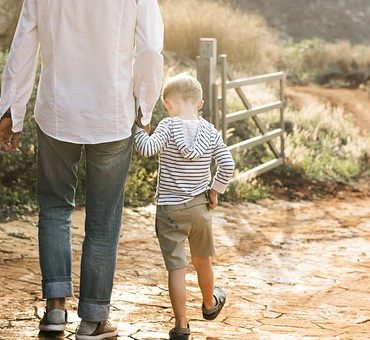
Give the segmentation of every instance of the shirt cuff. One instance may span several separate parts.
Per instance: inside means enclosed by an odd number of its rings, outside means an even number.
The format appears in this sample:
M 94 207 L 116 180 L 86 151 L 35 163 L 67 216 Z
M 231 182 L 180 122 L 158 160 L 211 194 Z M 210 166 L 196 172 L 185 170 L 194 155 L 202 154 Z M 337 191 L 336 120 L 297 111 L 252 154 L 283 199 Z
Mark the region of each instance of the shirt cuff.
M 221 183 L 216 180 L 215 179 L 211 187 L 213 189 L 219 193 L 221 194 L 225 194 L 224 193 L 226 189 L 227 185 L 225 185 Z
M 141 122 L 143 126 L 146 126 L 150 124 L 152 116 L 152 112 L 148 113 L 143 113 L 143 115 L 141 119 Z
M 12 132 L 14 133 L 18 133 L 22 131 L 23 129 L 24 117 L 26 112 L 26 108 L 27 107 L 23 106 L 18 107 L 14 104 L 10 105 L 6 105 L 0 108 L 0 117 L 1 119 L 8 110 L 12 111 L 11 112 L 12 124 Z

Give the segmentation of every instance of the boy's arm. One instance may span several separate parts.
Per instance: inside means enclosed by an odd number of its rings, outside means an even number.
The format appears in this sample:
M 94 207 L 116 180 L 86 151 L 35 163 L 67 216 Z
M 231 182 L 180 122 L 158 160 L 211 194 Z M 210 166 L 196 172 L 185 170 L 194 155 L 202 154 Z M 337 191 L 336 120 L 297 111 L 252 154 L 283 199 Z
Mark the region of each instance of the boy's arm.
M 229 182 L 234 172 L 235 164 L 231 154 L 227 147 L 224 143 L 219 133 L 215 130 L 216 135 L 215 144 L 215 148 L 212 155 L 216 162 L 217 170 L 213 182 L 211 186 L 210 197 L 212 204 L 212 197 L 217 196 L 216 192 L 217 193 L 224 193 Z
M 137 18 L 135 34 L 134 64 L 133 67 L 134 89 L 134 95 L 136 99 L 137 108 L 140 108 L 143 115 L 141 119 L 141 127 L 147 126 L 150 122 L 154 106 L 159 97 L 162 84 L 163 72 L 163 57 L 161 53 L 163 46 L 163 40 L 164 30 L 162 18 L 157 0 L 136 0 L 137 6 Z
M 165 146 L 169 140 L 170 132 L 169 128 L 166 122 L 162 121 L 157 127 L 153 134 L 150 137 L 147 132 L 141 128 L 137 128 L 134 138 L 136 148 L 139 154 L 146 157 L 152 156 L 160 152 Z
M 37 0 L 25 0 L 22 9 L 11 47 L 3 73 L 1 87 L 0 110 L 0 119 L 10 108 L 12 123 L 12 132 L 15 133 L 21 132 L 23 128 L 23 121 L 26 110 L 26 106 L 32 93 L 33 85 L 36 73 L 38 53 L 39 49 L 39 39 L 37 25 Z

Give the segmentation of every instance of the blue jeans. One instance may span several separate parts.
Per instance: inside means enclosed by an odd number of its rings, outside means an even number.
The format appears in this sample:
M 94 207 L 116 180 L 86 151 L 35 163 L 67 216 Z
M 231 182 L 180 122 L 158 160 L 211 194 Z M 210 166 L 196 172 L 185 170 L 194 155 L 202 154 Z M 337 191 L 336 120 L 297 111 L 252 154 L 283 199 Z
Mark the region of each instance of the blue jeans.
M 110 303 L 122 215 L 124 188 L 132 153 L 132 136 L 124 140 L 106 143 L 82 145 L 59 141 L 48 136 L 38 128 L 38 150 L 37 195 L 40 209 L 38 227 L 40 264 L 41 265 L 43 298 L 59 298 L 73 296 L 72 278 L 71 233 L 71 215 L 75 205 L 75 194 L 77 183 L 77 172 L 83 146 L 86 153 L 86 207 L 85 234 L 82 250 L 78 315 L 86 321 L 100 321 L 108 319 L 110 307 Z

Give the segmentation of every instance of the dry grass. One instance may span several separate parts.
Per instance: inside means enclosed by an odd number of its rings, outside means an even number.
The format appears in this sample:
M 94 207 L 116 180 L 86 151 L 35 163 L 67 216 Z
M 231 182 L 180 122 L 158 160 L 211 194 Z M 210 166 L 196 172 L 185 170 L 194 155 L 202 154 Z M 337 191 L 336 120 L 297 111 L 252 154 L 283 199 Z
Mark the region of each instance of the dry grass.
M 261 17 L 240 12 L 227 5 L 222 4 L 216 1 L 202 0 L 161 0 L 160 4 L 165 24 L 165 49 L 176 53 L 179 55 L 194 58 L 198 55 L 199 39 L 203 37 L 217 37 L 219 53 L 227 53 L 232 64 L 237 67 L 242 67 L 244 71 L 253 73 L 274 70 L 281 60 L 282 51 L 277 38 L 269 28 Z
M 327 57 L 330 62 L 338 71 L 345 72 L 354 72 L 352 71 L 368 72 L 370 68 L 370 46 L 360 45 L 351 45 L 351 43 L 347 41 L 344 41 L 333 44 L 326 44 L 325 50 Z

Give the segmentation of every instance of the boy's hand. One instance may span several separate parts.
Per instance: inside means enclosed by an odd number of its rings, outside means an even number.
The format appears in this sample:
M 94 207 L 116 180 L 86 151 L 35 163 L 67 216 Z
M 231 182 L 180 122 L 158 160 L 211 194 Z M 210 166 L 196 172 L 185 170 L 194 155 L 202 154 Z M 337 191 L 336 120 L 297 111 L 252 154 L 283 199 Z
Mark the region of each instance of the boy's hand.
M 141 120 L 143 116 L 141 109 L 141 107 L 138 108 L 138 113 L 136 117 L 135 122 L 138 127 L 143 129 L 149 134 L 151 130 L 151 127 L 149 123 L 147 126 L 143 126 Z
M 11 152 L 13 152 L 17 150 L 19 145 L 20 139 L 20 133 L 14 133 L 12 130 L 12 119 L 7 117 L 3 117 L 0 121 L 0 151 Z
M 218 203 L 218 192 L 213 189 L 210 189 L 208 192 L 208 194 L 210 202 L 207 206 L 209 210 L 213 210 L 217 207 Z

